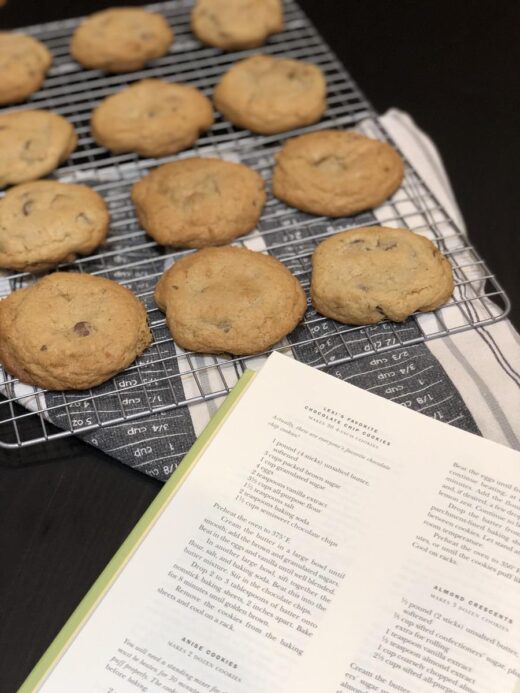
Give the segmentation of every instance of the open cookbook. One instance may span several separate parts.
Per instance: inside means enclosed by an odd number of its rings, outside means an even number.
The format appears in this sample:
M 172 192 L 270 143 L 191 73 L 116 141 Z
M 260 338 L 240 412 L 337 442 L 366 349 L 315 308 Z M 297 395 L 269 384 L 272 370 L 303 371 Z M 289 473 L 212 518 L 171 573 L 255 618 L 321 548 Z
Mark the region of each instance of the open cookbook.
M 21 691 L 185 692 L 376 693 L 517 693 L 520 689 L 520 453 L 414 412 L 274 352 L 257 375 L 248 370 L 24 684 Z

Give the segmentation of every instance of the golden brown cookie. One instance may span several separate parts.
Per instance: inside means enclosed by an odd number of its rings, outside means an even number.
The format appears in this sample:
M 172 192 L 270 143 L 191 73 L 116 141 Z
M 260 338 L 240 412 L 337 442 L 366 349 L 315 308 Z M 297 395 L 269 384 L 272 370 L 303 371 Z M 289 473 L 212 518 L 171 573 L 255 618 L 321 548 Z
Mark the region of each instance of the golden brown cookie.
M 165 18 L 158 14 L 135 7 L 122 7 L 103 10 L 87 17 L 74 32 L 70 47 L 70 51 L 75 60 L 85 67 L 91 69 L 99 69 L 114 73 L 140 70 L 148 61 L 165 55 L 173 41 L 174 35 Z
M 108 230 L 109 216 L 107 207 L 102 197 L 88 186 L 45 180 L 41 180 L 20 185 L 10 189 L 0 201 L 0 268 L 37 272 L 48 269 L 60 263 L 73 261 L 76 256 L 90 254 L 105 238 Z
M 288 140 L 276 157 L 276 165 L 273 172 L 273 193 L 282 201 L 305 212 L 336 217 L 352 215 L 363 210 L 378 206 L 393 194 L 400 186 L 404 175 L 404 165 L 398 153 L 387 143 L 369 138 L 352 131 L 326 130 L 307 134 Z
M 192 145 L 202 132 L 210 128 L 213 123 L 213 111 L 211 102 L 197 89 L 187 85 L 170 83 L 155 79 L 145 79 L 107 98 L 94 110 L 91 120 L 92 135 L 98 143 L 115 153 L 128 152 L 136 152 L 141 155 L 157 157 L 175 153 Z
M 194 34 L 204 43 L 227 50 L 236 50 L 257 47 L 263 45 L 270 34 L 282 31 L 283 27 L 283 9 L 281 0 L 197 0 L 191 16 L 191 24 Z
M 136 207 L 138 218 L 144 229 L 160 244 L 194 248 L 228 243 L 236 237 L 249 232 L 256 226 L 265 202 L 264 182 L 261 176 L 247 166 L 214 158 L 200 158 L 196 157 L 165 164 L 153 170 L 132 187 L 132 199 Z
M 0 302 L 0 360 L 7 372 L 26 383 L 49 389 L 87 389 L 105 381 L 131 364 L 150 343 L 152 338 L 148 327 L 145 307 L 132 292 L 115 282 L 104 278 L 78 273 L 52 273 L 31 286 L 14 292 Z
M 52 61 L 52 56 L 44 44 L 28 35 L 8 32 L 0 32 L 0 105 L 13 104 L 24 100 L 39 89 L 44 80 Z
M 298 60 L 280 58 L 264 55 L 257 55 L 238 62 L 222 77 L 214 92 L 214 102 L 217 109 L 223 116 L 234 124 L 262 134 L 270 134 L 282 132 L 317 122 L 326 110 L 326 83 L 322 71 L 315 65 Z
M 30 181 L 44 176 L 53 170 L 70 155 L 76 146 L 77 138 L 73 126 L 60 115 L 45 110 L 25 110 L 0 114 L 0 187 Z
M 305 294 L 299 282 L 284 265 L 273 257 L 242 248 L 228 246 L 200 250 L 181 259 L 162 275 L 155 290 L 155 299 L 160 309 L 166 313 L 167 324 L 176 343 L 188 350 L 207 353 L 227 353 L 242 355 L 262 352 L 291 332 L 302 318 L 306 308 Z
M 339 322 L 356 325 L 377 323 L 382 320 L 402 321 L 416 311 L 432 311 L 444 304 L 453 293 L 453 277 L 450 263 L 439 251 L 431 241 L 408 230 L 375 226 L 341 232 L 323 241 L 314 251 L 311 290 L 312 303 L 318 312 Z

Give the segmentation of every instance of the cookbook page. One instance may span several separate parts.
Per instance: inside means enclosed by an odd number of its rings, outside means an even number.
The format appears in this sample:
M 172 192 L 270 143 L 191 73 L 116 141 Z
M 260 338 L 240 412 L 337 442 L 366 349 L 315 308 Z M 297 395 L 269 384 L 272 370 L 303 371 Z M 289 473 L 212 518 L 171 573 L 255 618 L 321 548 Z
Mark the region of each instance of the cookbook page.
M 327 691 L 514 691 L 520 679 L 518 668 L 520 593 L 520 455 L 407 410 L 275 353 L 250 385 L 149 531 L 44 679 L 40 691 L 190 691 L 194 692 Z

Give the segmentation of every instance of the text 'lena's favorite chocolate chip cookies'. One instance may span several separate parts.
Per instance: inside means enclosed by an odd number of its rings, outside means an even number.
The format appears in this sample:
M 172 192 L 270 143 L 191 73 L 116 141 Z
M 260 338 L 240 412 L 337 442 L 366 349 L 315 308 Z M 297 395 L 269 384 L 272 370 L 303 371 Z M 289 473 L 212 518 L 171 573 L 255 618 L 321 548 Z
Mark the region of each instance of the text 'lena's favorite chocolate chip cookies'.
M 333 217 L 348 216 L 380 205 L 400 187 L 404 173 L 404 165 L 398 153 L 387 143 L 366 137 L 353 131 L 325 130 L 310 133 L 287 140 L 276 158 L 276 163 L 273 173 L 273 192 L 276 197 L 291 206 L 306 212 Z
M 247 166 L 214 158 L 195 157 L 161 165 L 132 186 L 132 199 L 135 204 L 138 218 L 144 228 L 159 244 L 195 248 L 228 243 L 235 238 L 251 231 L 256 226 L 265 202 L 264 181 L 259 174 Z
M 92 113 L 91 124 L 92 135 L 97 142 L 114 153 L 135 152 L 143 156 L 164 156 L 188 148 L 196 141 L 200 134 L 210 128 L 213 123 L 213 109 L 210 100 L 196 88 L 188 85 L 171 83 L 156 79 L 147 79 L 138 82 L 127 88 L 105 99 L 101 103 Z
M 228 246 L 200 250 L 181 259 L 162 275 L 155 290 L 155 302 L 166 315 L 168 327 L 176 343 L 185 349 L 205 353 L 228 353 L 238 355 L 252 354 L 264 351 L 290 333 L 302 319 L 306 309 L 306 298 L 300 283 L 281 262 L 273 257 L 242 248 Z
M 152 338 L 148 325 L 145 307 L 130 290 L 109 279 L 78 273 L 55 273 L 45 277 L 33 285 L 14 292 L 0 302 L 0 361 L 7 372 L 24 383 L 55 390 L 74 389 L 87 389 L 104 382 L 131 364 L 151 342 Z
M 356 325 L 371 324 L 387 319 L 400 322 L 416 311 L 432 311 L 446 303 L 453 292 L 454 285 L 451 265 L 430 240 L 407 229 L 374 226 L 341 232 L 320 243 L 313 254 L 311 292 L 313 305 L 320 314 L 343 323 Z

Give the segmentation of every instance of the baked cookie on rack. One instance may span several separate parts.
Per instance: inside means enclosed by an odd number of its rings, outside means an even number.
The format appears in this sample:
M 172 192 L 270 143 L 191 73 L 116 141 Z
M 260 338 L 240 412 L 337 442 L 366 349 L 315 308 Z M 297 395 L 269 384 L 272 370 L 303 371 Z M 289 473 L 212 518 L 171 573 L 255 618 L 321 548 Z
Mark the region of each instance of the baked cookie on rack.
M 257 172 L 242 164 L 230 162 L 215 158 L 203 158 L 195 157 L 168 163 L 156 168 L 133 186 L 131 195 L 136 208 L 138 219 L 145 230 L 160 244 L 191 248 L 226 244 L 238 236 L 248 233 L 256 226 L 266 199 L 263 179 Z
M 35 284 L 14 292 L 0 302 L 0 361 L 7 372 L 24 383 L 54 390 L 76 389 L 84 390 L 104 382 L 131 364 L 151 342 L 152 338 L 147 322 L 146 309 L 139 299 L 130 291 L 114 281 L 96 276 L 76 273 L 54 273 L 44 277 Z
M 11 32 L 0 32 L 0 105 L 14 104 L 25 100 L 33 93 L 39 89 L 52 62 L 52 55 L 43 43 L 30 36 Z
M 288 140 L 277 155 L 273 176 L 273 192 L 276 197 L 291 206 L 306 212 L 334 217 L 347 216 L 378 206 L 391 196 L 400 187 L 404 174 L 404 164 L 398 153 L 387 143 L 366 137 L 353 131 L 325 130 L 306 134 Z
M 37 179 L 48 174 L 69 157 L 76 147 L 77 137 L 72 124 L 60 115 L 49 111 L 39 110 L 26 110 L 7 113 L 0 115 L 0 150 L 2 154 L 0 158 L 0 187 Z
M 85 18 L 73 34 L 70 49 L 72 57 L 83 66 L 90 69 L 98 69 L 115 73 L 139 70 L 149 61 L 165 55 L 173 41 L 174 35 L 166 19 L 161 15 L 136 7 L 107 8 Z
M 283 9 L 281 0 L 197 0 L 191 16 L 191 24 L 193 32 L 203 43 L 227 50 L 237 50 L 257 47 L 263 45 L 269 35 L 282 31 L 283 27 Z
M 10 189 L 0 201 L 0 267 L 14 270 L 36 272 L 46 270 L 60 263 L 73 261 L 77 256 L 89 254 L 105 240 L 109 223 L 109 213 L 103 198 L 96 192 L 87 186 L 48 180 L 40 180 L 19 185 Z
M 166 313 L 167 324 L 174 339 L 183 349 L 206 353 L 228 353 L 238 355 L 252 354 L 266 350 L 293 330 L 302 318 L 306 309 L 306 298 L 300 283 L 281 262 L 273 257 L 243 248 L 229 246 L 217 248 L 207 248 L 184 257 L 163 274 L 155 289 L 155 300 L 160 309 Z
M 233 65 L 220 80 L 213 94 L 215 107 L 223 116 L 234 124 L 260 134 L 274 134 L 315 123 L 321 118 L 326 109 L 326 81 L 320 68 L 315 65 L 298 60 L 279 58 L 266 55 L 257 55 L 245 59 Z
M 213 109 L 210 100 L 196 88 L 188 85 L 171 83 L 155 79 L 145 79 L 103 100 L 92 113 L 91 122 L 92 134 L 97 143 L 115 153 L 135 152 L 143 156 L 158 157 L 172 154 L 189 147 L 196 141 L 200 134 L 210 128 L 213 123 Z
M 453 292 L 454 285 L 451 264 L 430 240 L 407 229 L 375 226 L 340 232 L 320 243 L 314 252 L 312 262 L 311 298 L 317 312 L 342 323 L 357 325 L 372 324 L 386 319 L 400 322 L 416 311 L 432 311 L 445 304 Z

